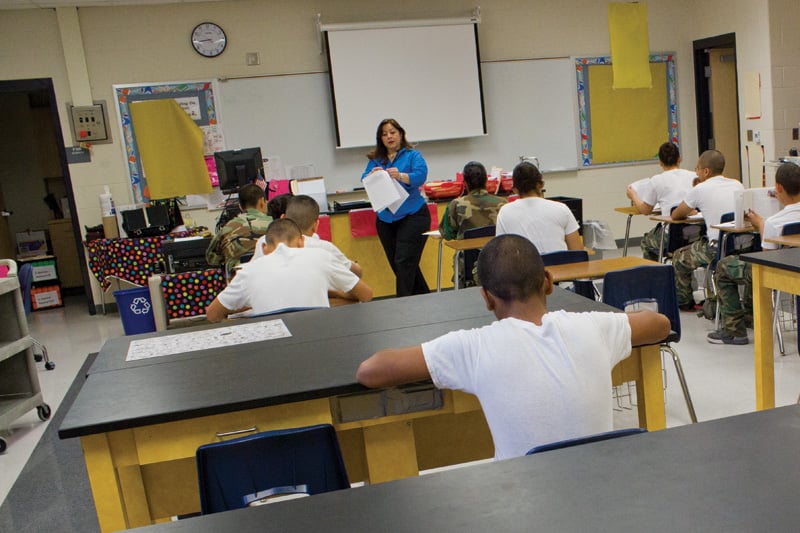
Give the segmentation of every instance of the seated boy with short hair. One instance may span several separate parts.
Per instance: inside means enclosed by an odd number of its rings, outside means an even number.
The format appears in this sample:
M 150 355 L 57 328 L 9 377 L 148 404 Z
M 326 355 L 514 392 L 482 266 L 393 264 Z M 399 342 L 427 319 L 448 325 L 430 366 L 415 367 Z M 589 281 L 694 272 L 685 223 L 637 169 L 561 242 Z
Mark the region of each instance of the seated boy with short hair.
M 360 278 L 363 272 L 359 264 L 349 259 L 331 242 L 321 239 L 317 233 L 319 225 L 319 203 L 307 194 L 288 197 L 284 213 L 285 218 L 292 220 L 298 225 L 304 237 L 304 248 L 321 248 L 332 254 L 335 259 Z M 258 247 L 253 259 L 263 255 L 258 251 Z
M 265 256 L 246 264 L 232 281 L 214 300 L 206 310 L 209 322 L 219 322 L 231 314 L 249 309 L 253 315 L 298 308 L 329 307 L 328 294 L 329 287 L 347 294 L 349 298 L 364 302 L 372 299 L 372 290 L 354 274 L 335 261 L 329 253 L 323 250 L 303 247 L 303 237 L 297 225 L 293 221 L 284 218 L 272 222 L 267 230 L 264 250 Z
M 478 257 L 478 271 L 483 285 L 480 291 L 487 308 L 495 314 L 497 321 L 479 329 L 455 331 L 421 345 L 380 351 L 362 363 L 357 372 L 357 381 L 369 387 L 384 387 L 431 379 L 437 387 L 462 390 L 478 396 L 494 440 L 496 460 L 524 455 L 533 446 L 612 430 L 611 371 L 616 364 L 630 354 L 632 346 L 657 343 L 668 336 L 671 325 L 666 316 L 650 311 L 631 313 L 598 312 L 574 313 L 563 311 L 546 312 L 546 296 L 553 291 L 552 277 L 544 268 L 540 254 L 529 240 L 517 235 L 502 235 L 491 240 Z

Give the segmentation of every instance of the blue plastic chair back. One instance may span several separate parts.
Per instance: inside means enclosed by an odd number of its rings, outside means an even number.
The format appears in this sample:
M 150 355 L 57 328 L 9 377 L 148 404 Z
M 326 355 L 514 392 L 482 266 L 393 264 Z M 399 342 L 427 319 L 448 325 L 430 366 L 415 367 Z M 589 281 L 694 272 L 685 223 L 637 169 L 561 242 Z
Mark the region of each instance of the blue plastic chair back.
M 800 234 L 800 222 L 793 222 L 795 223 L 790 223 L 783 226 L 782 231 L 782 235 L 793 235 Z
M 673 343 L 680 340 L 681 331 L 680 318 L 674 276 L 674 268 L 670 265 L 650 265 L 609 272 L 604 276 L 602 302 L 622 310 L 628 303 L 638 299 L 651 298 L 658 302 L 658 312 L 668 317 L 671 325 L 671 332 L 668 340 Z
M 576 446 L 593 442 L 608 440 L 635 434 L 646 433 L 648 430 L 641 428 L 626 428 L 578 438 L 565 440 L 543 445 L 537 446 L 528 451 L 525 455 L 531 455 L 548 451 Z
M 667 242 L 667 253 L 672 253 L 679 249 L 692 243 L 707 234 L 706 224 L 688 224 L 682 223 L 680 224 L 670 224 L 668 229 Z M 671 214 L 677 206 L 670 208 L 670 214 Z
M 32 305 L 31 292 L 33 272 L 33 266 L 29 263 L 25 263 L 20 266 L 18 272 L 18 280 L 20 287 L 25 315 L 28 316 L 31 312 Z
M 545 267 L 587 261 L 589 260 L 588 252 L 585 250 L 565 250 L 563 251 L 558 251 L 542 254 L 541 256 Z
M 566 250 L 547 253 L 541 255 L 545 267 L 580 262 L 584 262 L 589 260 L 588 252 L 585 250 Z M 574 280 L 573 285 L 575 293 L 593 300 L 595 299 L 595 290 L 592 280 Z
M 464 277 L 465 281 L 472 281 L 472 270 L 481 250 L 466 250 L 463 252 L 464 256 Z M 495 236 L 496 232 L 496 226 L 490 225 L 469 229 L 464 231 L 464 239 L 484 237 L 491 236 Z
M 335 430 L 331 425 L 323 424 L 301 428 L 264 432 L 241 438 L 200 446 L 196 453 L 201 509 L 203 514 L 207 514 L 245 507 L 244 497 L 276 487 L 307 485 L 308 494 L 316 494 L 350 487 Z
M 734 253 L 755 252 L 762 250 L 759 237 L 751 233 L 743 233 L 721 232 L 721 236 L 724 241 L 724 245 L 726 256 Z M 735 218 L 734 212 L 723 213 L 720 219 L 720 223 L 734 222 Z M 715 264 L 719 262 L 722 258 L 722 241 L 718 244 Z M 744 249 L 737 250 L 737 244 L 742 245 L 747 242 Z

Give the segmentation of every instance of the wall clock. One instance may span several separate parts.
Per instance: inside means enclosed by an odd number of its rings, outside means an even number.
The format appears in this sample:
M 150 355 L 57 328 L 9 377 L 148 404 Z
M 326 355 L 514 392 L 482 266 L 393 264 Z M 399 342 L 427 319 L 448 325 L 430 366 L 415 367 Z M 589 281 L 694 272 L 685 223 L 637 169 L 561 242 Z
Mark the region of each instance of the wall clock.
M 227 43 L 227 38 L 225 33 L 219 25 L 211 22 L 204 22 L 199 24 L 192 30 L 191 37 L 191 42 L 194 49 L 201 55 L 205 57 L 217 57 L 225 50 Z

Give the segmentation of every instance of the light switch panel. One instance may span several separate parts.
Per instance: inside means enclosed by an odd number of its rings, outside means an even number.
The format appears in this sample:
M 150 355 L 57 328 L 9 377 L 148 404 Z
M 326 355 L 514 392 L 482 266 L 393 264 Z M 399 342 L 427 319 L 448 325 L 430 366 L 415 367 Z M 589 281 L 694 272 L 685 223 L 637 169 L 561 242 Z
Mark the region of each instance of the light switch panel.
M 76 145 L 82 142 L 108 142 L 109 138 L 105 115 L 102 103 L 98 103 L 88 106 L 73 106 L 69 107 L 73 138 Z

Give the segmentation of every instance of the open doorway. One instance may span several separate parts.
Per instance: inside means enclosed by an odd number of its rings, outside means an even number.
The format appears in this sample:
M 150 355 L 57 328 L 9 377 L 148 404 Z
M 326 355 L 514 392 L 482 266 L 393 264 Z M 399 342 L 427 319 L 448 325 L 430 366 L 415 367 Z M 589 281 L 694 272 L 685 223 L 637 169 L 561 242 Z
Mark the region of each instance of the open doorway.
M 58 237 L 67 237 L 68 243 L 56 257 L 57 268 L 63 292 L 85 293 L 89 314 L 96 314 L 85 262 L 81 235 L 62 132 L 52 80 L 48 78 L 35 79 L 0 81 L 0 159 L 3 163 L 0 173 L 0 248 L 7 257 L 16 257 L 16 235 L 21 232 L 40 230 L 50 230 L 52 240 L 54 227 L 61 228 Z
M 742 181 L 738 93 L 735 33 L 693 41 L 697 118 L 698 154 L 711 148 L 721 152 L 726 160 L 724 176 Z

